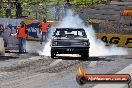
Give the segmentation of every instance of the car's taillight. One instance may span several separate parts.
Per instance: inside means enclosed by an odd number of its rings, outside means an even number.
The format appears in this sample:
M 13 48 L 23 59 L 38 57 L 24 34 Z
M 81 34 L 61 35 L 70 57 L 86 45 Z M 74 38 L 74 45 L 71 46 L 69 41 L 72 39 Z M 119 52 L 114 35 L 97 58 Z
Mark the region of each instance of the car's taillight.
M 90 45 L 89 41 L 84 41 L 86 42 L 83 42 L 84 47 L 85 46 L 89 46 Z
M 83 43 L 86 47 L 88 44 L 88 42 L 83 42 Z
M 52 46 L 57 46 L 57 41 L 53 41 L 52 44 Z

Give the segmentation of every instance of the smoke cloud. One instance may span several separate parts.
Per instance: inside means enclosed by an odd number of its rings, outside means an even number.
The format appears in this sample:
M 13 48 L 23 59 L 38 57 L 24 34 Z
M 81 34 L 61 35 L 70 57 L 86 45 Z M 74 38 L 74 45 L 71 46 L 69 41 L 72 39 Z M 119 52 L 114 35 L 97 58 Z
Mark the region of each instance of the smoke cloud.
M 44 49 L 42 51 L 38 51 L 39 55 L 50 56 L 51 56 L 50 52 L 51 48 L 50 46 L 52 35 L 55 29 L 54 27 L 51 27 L 49 30 L 48 36 L 46 41 L 44 43 L 42 48 Z
M 105 43 L 103 42 L 99 39 L 97 39 L 94 31 L 91 25 L 86 26 L 83 21 L 83 20 L 80 19 L 78 15 L 76 15 L 71 11 L 69 10 L 67 15 L 64 18 L 61 23 L 58 27 L 61 28 L 84 28 L 87 34 L 87 38 L 89 38 L 90 44 L 90 50 L 89 52 L 90 56 L 104 56 L 119 55 L 127 55 L 128 53 L 126 49 L 120 47 L 110 46 L 105 46 Z M 50 43 L 50 39 L 52 35 L 54 28 L 52 28 L 52 30 L 49 35 L 49 39 L 48 41 L 43 48 L 44 48 L 42 52 L 39 52 L 40 55 L 50 56 L 50 48 L 51 50 Z

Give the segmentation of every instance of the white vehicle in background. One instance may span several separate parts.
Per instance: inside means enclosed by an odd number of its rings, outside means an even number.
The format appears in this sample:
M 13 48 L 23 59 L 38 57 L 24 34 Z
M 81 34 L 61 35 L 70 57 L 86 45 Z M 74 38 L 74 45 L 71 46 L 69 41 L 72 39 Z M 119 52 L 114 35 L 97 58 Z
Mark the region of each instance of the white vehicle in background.
M 4 43 L 5 45 L 4 40 L 2 34 L 4 33 L 4 29 L 3 25 L 0 25 L 0 56 L 5 56 L 5 48 Z
M 2 37 L 0 37 L 0 56 L 5 56 L 5 52 L 4 41 Z

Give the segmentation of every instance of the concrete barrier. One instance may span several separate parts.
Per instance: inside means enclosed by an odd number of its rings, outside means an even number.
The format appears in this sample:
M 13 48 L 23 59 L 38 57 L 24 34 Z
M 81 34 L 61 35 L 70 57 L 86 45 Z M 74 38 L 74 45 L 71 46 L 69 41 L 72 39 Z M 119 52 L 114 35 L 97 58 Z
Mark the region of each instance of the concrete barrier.
M 120 20 L 120 16 L 118 15 L 107 15 L 95 14 L 88 14 L 87 16 L 89 17 L 87 18 L 94 19 L 107 20 L 116 21 Z
M 110 9 L 106 10 L 107 9 L 102 9 L 98 10 L 94 9 L 87 9 L 85 12 L 88 14 L 96 14 L 109 15 L 114 15 L 112 14 L 116 15 L 120 15 L 120 11 L 118 11 Z
M 116 10 L 116 11 L 120 11 L 122 9 L 128 8 L 132 8 L 132 4 L 131 6 L 127 6 L 126 4 L 126 6 L 116 5 L 111 4 L 107 5 L 103 4 L 97 4 L 99 5 L 95 5 L 94 8 L 95 9 L 107 9 L 105 10 L 109 9 Z
M 132 0 L 121 0 L 124 2 L 132 2 Z
M 132 6 L 132 2 L 123 2 L 111 1 L 110 5 L 111 4 L 116 5 L 123 5 L 126 6 L 124 5 L 128 6 Z

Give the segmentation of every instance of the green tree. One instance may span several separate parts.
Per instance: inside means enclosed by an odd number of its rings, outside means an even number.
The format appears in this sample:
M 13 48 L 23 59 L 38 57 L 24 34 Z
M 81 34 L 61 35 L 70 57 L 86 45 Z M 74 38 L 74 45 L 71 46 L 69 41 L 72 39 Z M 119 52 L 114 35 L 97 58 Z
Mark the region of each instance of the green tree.
M 60 4 L 63 4 L 67 1 L 65 0 L 20 0 L 22 4 L 23 11 L 23 15 L 28 16 L 30 18 L 44 18 L 42 17 L 52 18 L 52 15 L 49 11 L 48 13 L 49 9 L 50 8 L 51 8 L 58 2 L 60 2 Z M 75 8 L 78 8 L 80 6 L 87 6 L 101 3 L 105 1 L 106 0 L 70 0 L 70 1 L 73 5 L 78 6 Z M 1 10 L 1 15 L 5 16 L 6 10 L 6 3 L 4 3 L 3 6 L 3 8 Z M 13 4 L 12 11 L 12 15 L 15 16 L 15 10 L 16 12 L 15 5 L 16 4 Z M 3 0 L 3 2 L 6 2 L 9 0 Z

